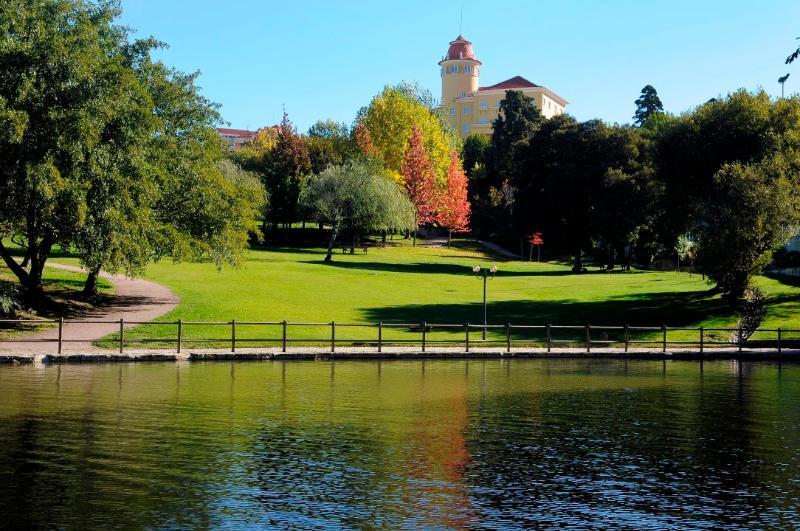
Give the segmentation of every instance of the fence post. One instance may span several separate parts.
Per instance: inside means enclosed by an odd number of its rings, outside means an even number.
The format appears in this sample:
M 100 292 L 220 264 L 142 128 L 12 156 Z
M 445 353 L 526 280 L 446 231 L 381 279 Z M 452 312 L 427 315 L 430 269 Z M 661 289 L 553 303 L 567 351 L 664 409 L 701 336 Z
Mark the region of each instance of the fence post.
M 378 321 L 378 353 L 382 352 L 382 321 Z
M 781 330 L 780 326 L 777 330 L 777 348 L 778 354 L 780 354 L 782 349 L 781 338 Z
M 548 323 L 546 326 L 546 331 L 547 351 L 548 353 L 551 352 L 551 345 L 552 341 L 551 334 L 551 324 Z
M 469 352 L 470 343 L 469 332 L 469 324 L 468 322 L 464 324 L 465 330 L 465 352 Z
M 236 333 L 235 320 L 231 320 L 231 352 L 235 354 L 236 348 Z
M 624 352 L 628 353 L 629 345 L 629 326 L 627 323 L 624 327 Z
M 740 326 L 738 329 L 738 351 L 742 353 L 743 333 L 743 328 Z
M 507 322 L 506 327 L 506 342 L 507 352 L 510 353 L 511 351 L 511 324 Z
M 120 317 L 119 324 L 119 353 L 122 354 L 124 353 L 124 319 Z
M 426 352 L 426 329 L 427 327 L 426 322 L 422 322 L 422 352 Z
M 58 354 L 62 354 L 63 336 L 63 325 L 64 321 L 63 317 L 59 317 L 58 338 L 58 346 L 57 348 Z
M 182 343 L 182 319 L 178 319 L 177 340 L 177 353 L 179 354 L 181 353 Z
M 282 324 L 282 352 L 286 353 L 287 345 L 287 321 L 283 319 Z
M 704 349 L 704 327 L 700 326 L 700 338 L 699 349 L 701 354 L 703 353 Z
M 331 353 L 335 352 L 335 321 L 331 321 Z
M 667 329 L 666 325 L 662 325 L 662 332 L 663 336 L 662 341 L 662 353 L 666 353 L 667 343 Z
M 586 349 L 587 353 L 591 351 L 591 343 L 590 326 L 588 323 L 585 328 L 586 334 Z

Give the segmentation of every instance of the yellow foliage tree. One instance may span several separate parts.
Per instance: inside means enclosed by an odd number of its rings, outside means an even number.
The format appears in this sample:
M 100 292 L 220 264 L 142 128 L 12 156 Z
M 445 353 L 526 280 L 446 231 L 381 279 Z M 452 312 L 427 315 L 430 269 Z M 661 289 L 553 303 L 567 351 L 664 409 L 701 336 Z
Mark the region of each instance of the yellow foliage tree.
M 421 131 L 426 152 L 432 161 L 437 182 L 441 185 L 445 183 L 452 150 L 460 148 L 458 136 L 433 112 L 417 101 L 394 88 L 387 87 L 373 99 L 366 111 L 363 122 L 369 133 L 378 156 L 390 172 L 399 174 L 413 126 L 416 125 Z

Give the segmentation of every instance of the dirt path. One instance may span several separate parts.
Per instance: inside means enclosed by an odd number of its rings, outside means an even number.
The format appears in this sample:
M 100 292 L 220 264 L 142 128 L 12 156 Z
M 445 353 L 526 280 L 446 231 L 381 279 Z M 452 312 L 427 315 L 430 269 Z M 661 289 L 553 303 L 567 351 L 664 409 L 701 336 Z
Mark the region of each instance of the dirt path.
M 79 318 L 83 320 L 103 320 L 150 321 L 172 310 L 178 304 L 178 298 L 170 289 L 157 283 L 141 279 L 133 279 L 120 275 L 113 275 L 102 272 L 101 277 L 112 282 L 115 292 L 110 305 L 105 305 Z M 84 324 L 66 324 L 63 330 L 64 352 L 76 351 L 85 352 L 102 350 L 91 343 L 119 330 L 119 323 L 86 323 Z M 55 327 L 17 337 L 22 342 L 0 342 L 0 352 L 25 355 L 55 353 L 57 349 L 58 328 Z M 77 272 L 83 271 L 78 267 L 53 263 L 47 263 L 48 267 Z M 134 327 L 126 325 L 126 329 Z
M 489 249 L 500 256 L 513 259 L 520 260 L 520 256 L 515 254 L 500 246 L 491 242 L 480 240 L 474 240 L 479 244 Z

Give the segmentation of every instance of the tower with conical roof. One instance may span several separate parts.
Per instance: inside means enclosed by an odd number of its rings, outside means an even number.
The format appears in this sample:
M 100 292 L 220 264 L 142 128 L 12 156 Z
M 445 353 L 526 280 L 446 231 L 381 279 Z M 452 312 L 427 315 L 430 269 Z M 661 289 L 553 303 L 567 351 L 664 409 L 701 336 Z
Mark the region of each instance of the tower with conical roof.
M 441 68 L 442 86 L 441 105 L 447 120 L 464 139 L 471 134 L 491 135 L 493 124 L 499 114 L 502 101 L 509 90 L 519 91 L 531 98 L 541 114 L 547 118 L 564 113 L 569 102 L 548 88 L 533 83 L 521 76 L 515 76 L 499 83 L 484 87 L 479 87 L 479 79 L 481 63 L 475 56 L 471 43 L 460 34 L 455 40 L 451 41 L 447 53 L 438 64 Z
M 474 54 L 471 42 L 459 35 L 455 40 L 451 41 L 447 53 L 439 63 L 441 67 L 442 85 L 442 104 L 447 105 L 453 102 L 458 98 L 463 97 L 478 90 L 479 70 L 481 63 Z

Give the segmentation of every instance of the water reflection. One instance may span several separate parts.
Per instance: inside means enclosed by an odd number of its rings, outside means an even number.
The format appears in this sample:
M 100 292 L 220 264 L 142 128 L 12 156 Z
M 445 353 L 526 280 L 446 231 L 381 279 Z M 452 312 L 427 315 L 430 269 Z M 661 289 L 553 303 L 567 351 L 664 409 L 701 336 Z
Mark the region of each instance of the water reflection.
M 658 528 L 666 526 L 787 527 L 798 523 L 800 484 L 800 367 L 793 365 L 582 360 L 473 360 L 412 362 L 226 363 L 27 366 L 0 368 L 0 522 L 17 527 L 229 527 L 283 525 L 312 526 L 530 526 L 540 524 Z

